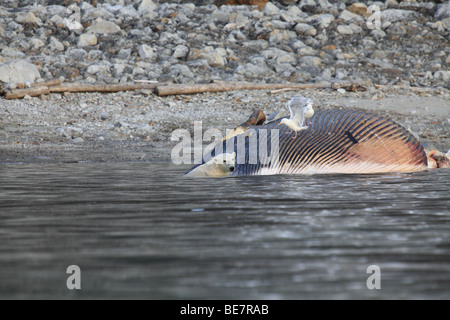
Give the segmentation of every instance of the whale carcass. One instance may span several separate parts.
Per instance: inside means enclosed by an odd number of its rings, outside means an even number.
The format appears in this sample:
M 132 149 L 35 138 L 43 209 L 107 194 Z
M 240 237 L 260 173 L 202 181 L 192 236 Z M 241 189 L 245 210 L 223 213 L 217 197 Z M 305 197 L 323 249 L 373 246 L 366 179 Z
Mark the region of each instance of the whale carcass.
M 281 123 L 281 119 L 276 119 L 264 124 L 261 118 L 262 111 L 258 110 L 242 125 L 235 129 L 237 135 L 229 135 L 203 159 L 204 163 L 220 152 L 229 153 L 236 152 L 236 159 L 235 170 L 230 175 L 239 176 L 254 175 L 293 174 L 346 173 L 376 173 L 399 172 L 415 172 L 427 170 L 427 156 L 420 142 L 407 130 L 396 122 L 381 116 L 362 111 L 340 110 L 325 110 L 316 112 L 314 116 L 308 120 L 308 129 L 300 131 L 295 137 L 290 129 Z

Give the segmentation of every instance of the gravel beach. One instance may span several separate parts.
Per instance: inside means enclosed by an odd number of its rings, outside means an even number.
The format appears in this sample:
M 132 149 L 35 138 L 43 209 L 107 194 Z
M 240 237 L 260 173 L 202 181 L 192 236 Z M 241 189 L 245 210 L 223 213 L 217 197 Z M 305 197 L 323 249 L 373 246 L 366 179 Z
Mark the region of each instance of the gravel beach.
M 171 149 L 177 142 L 170 139 L 175 128 L 193 130 L 193 121 L 202 121 L 204 130 L 211 128 L 230 129 L 246 120 L 253 110 L 262 109 L 266 114 L 283 108 L 293 95 L 301 94 L 312 98 L 316 110 L 335 108 L 367 110 L 393 119 L 417 135 L 427 148 L 446 152 L 450 147 L 450 2 L 374 1 L 268 1 L 262 10 L 250 5 L 220 5 L 221 1 L 152 1 L 148 0 L 74 1 L 5 1 L 0 5 L 0 83 L 4 93 L 17 88 L 24 88 L 51 80 L 88 84 L 125 84 L 138 80 L 188 84 L 216 81 L 246 81 L 258 83 L 312 83 L 322 81 L 333 83 L 347 82 L 364 84 L 358 88 L 320 89 L 287 91 L 255 90 L 160 97 L 150 89 L 113 93 L 62 93 L 12 100 L 0 96 L 0 163 L 112 162 L 117 161 L 169 161 Z

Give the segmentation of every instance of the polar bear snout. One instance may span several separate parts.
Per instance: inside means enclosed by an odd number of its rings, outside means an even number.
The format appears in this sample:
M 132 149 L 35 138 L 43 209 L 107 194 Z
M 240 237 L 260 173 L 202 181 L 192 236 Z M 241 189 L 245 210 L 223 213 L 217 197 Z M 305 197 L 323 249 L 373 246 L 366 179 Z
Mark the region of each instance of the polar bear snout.
M 230 166 L 229 168 L 231 173 L 232 172 L 236 169 L 235 168 L 234 166 Z

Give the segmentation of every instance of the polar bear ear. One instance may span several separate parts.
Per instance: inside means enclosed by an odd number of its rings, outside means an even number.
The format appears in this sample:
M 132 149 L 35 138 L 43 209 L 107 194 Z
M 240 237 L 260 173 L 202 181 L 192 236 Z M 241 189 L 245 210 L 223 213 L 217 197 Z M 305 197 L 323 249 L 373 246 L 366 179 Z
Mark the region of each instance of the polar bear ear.
M 236 156 L 236 152 L 233 152 L 232 155 L 233 160 Z
M 220 160 L 216 157 L 214 158 L 213 159 L 213 163 L 216 164 L 220 163 Z

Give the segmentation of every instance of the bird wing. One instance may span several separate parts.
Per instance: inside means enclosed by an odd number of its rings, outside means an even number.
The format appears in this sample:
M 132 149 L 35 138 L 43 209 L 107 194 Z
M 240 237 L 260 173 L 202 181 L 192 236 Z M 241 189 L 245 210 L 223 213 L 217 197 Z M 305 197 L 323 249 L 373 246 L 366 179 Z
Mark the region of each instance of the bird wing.
M 295 112 L 294 120 L 297 122 L 299 126 L 302 126 L 304 121 L 304 109 L 301 107 L 299 107 L 295 109 L 294 114 Z
M 294 119 L 295 114 L 292 108 L 291 107 L 290 103 L 288 103 L 288 107 L 290 112 L 290 118 L 291 120 Z
M 281 109 L 280 111 L 276 111 L 268 115 L 265 122 L 263 123 L 266 124 L 279 119 L 279 118 L 283 117 Z

